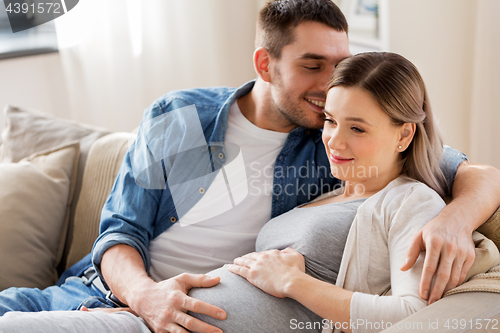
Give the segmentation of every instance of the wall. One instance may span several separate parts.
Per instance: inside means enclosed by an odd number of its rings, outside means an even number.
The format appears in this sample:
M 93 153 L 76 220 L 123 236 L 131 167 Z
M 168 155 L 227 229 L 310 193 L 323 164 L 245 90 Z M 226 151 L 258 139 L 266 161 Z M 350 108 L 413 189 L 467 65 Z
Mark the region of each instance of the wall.
M 467 154 L 471 160 L 478 163 L 487 164 L 500 168 L 500 141 L 496 137 L 500 123 L 500 66 L 498 62 L 500 58 L 500 22 L 497 17 L 500 12 L 500 0 L 380 0 L 387 10 L 387 50 L 404 55 L 418 67 L 426 83 L 433 109 L 438 119 L 447 144 Z
M 470 117 L 472 67 L 476 9 L 474 0 L 389 0 L 388 12 L 389 26 L 389 50 L 405 56 L 417 66 L 426 83 L 432 107 L 438 119 L 447 144 L 466 153 L 470 152 L 469 137 L 469 126 L 468 121 Z
M 59 55 L 57 52 L 43 55 L 0 60 L 0 108 L 3 110 L 4 106 L 8 103 L 20 106 L 32 108 L 64 118 L 70 118 L 70 114 L 66 112 L 69 108 L 69 103 Z M 0 132 L 4 126 L 4 116 L 2 111 L 0 114 Z

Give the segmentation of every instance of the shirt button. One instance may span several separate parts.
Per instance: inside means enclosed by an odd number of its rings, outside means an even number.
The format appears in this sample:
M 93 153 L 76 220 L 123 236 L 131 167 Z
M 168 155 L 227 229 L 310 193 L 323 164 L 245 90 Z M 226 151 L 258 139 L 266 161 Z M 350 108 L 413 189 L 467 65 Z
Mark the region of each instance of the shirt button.
M 176 222 L 176 218 L 172 216 L 170 220 L 173 224 L 174 223 Z
M 223 153 L 219 153 L 219 157 L 221 160 L 224 156 L 224 154 Z
M 308 130 L 306 130 L 305 134 L 308 135 L 310 134 L 310 131 Z
M 202 195 L 205 191 L 204 188 L 200 188 L 199 191 Z

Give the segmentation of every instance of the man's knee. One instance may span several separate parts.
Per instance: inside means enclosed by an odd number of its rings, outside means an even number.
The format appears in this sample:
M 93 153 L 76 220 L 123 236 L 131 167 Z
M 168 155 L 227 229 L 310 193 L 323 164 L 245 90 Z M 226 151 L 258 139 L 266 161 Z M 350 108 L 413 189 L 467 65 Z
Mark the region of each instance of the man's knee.
M 0 292 L 0 316 L 2 316 L 6 313 L 12 311 L 17 311 L 30 312 L 41 311 L 37 305 L 39 302 L 34 301 L 35 295 L 41 292 L 39 289 L 21 288 L 16 288 L 12 287 L 7 289 Z

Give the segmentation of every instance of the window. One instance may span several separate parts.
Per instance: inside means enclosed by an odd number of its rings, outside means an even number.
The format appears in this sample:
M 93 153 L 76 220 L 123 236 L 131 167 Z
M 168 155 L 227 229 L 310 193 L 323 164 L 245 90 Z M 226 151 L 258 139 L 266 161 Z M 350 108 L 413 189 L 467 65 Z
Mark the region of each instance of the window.
M 16 25 L 22 25 L 29 29 L 13 33 L 11 27 L 9 19 L 7 15 L 5 4 L 9 4 L 9 1 L 0 1 L 0 59 L 4 59 L 25 56 L 54 52 L 58 52 L 57 44 L 57 40 L 54 21 L 52 21 L 36 26 L 36 18 L 33 14 L 21 12 L 13 15 L 12 19 L 16 20 Z M 33 1 L 25 0 L 25 4 L 29 5 Z

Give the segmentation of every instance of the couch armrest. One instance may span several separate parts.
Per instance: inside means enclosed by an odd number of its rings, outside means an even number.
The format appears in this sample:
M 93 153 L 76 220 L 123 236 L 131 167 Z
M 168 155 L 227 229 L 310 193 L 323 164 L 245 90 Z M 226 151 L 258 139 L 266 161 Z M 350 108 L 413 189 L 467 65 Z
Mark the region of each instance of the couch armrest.
M 468 292 L 451 295 L 440 300 L 397 323 L 382 332 L 385 333 L 408 332 L 433 332 L 437 333 L 452 332 L 500 332 L 500 294 L 487 292 Z M 485 328 L 489 321 L 488 329 Z M 478 327 L 481 323 L 482 327 Z

